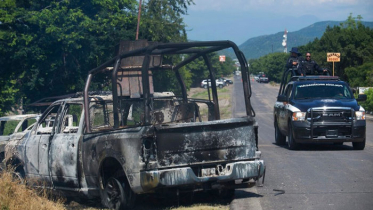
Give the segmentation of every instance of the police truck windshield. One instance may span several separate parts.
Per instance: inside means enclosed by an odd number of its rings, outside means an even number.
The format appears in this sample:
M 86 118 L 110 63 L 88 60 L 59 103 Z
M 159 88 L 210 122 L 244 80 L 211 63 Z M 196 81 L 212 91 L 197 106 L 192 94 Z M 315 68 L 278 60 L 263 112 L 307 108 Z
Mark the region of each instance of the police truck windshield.
M 304 84 L 304 83 L 296 86 L 295 89 L 294 95 L 294 99 L 303 99 L 324 98 L 345 99 L 352 99 L 352 94 L 349 88 L 345 85 L 337 83 L 312 83 Z

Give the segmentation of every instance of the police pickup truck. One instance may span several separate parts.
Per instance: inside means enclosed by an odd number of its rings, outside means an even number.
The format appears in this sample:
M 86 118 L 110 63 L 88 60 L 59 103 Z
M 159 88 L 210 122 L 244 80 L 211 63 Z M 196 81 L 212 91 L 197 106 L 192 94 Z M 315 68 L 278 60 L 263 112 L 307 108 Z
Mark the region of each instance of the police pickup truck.
M 363 107 L 358 104 L 358 101 L 364 101 L 368 96 L 360 94 L 356 100 L 353 94 L 347 83 L 334 76 L 293 76 L 288 83 L 282 83 L 279 92 L 274 108 L 274 113 L 275 140 L 278 145 L 282 145 L 286 143 L 286 135 L 288 140 L 288 147 L 292 150 L 297 149 L 299 143 L 326 142 L 330 142 L 340 146 L 345 142 L 352 142 L 354 150 L 364 150 L 366 139 L 366 128 L 365 111 Z

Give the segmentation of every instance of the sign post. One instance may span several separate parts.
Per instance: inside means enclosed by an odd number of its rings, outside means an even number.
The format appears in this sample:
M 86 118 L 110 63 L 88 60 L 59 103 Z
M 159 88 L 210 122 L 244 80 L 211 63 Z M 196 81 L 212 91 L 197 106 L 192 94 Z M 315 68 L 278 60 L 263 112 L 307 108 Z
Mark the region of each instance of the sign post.
M 333 62 L 333 77 L 334 75 L 334 62 L 340 62 L 340 53 L 327 53 L 327 62 Z

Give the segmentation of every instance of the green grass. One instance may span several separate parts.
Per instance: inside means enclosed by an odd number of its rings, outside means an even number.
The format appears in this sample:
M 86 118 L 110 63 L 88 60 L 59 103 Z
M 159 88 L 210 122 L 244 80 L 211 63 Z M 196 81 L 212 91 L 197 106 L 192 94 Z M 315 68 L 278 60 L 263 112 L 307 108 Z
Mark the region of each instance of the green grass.
M 20 121 L 7 121 L 5 124 L 4 129 L 3 136 L 6 136 L 12 134 L 14 131 L 19 122 Z
M 208 93 L 207 89 L 203 90 L 205 91 L 199 92 L 191 96 L 191 98 L 206 99 L 208 99 Z M 222 94 L 223 93 L 227 93 L 228 95 L 230 94 L 230 90 L 226 88 L 220 88 L 222 89 L 217 89 L 218 97 L 220 99 L 222 98 L 220 98 Z M 211 91 L 210 89 L 210 93 L 211 95 Z M 211 97 L 212 99 L 212 96 Z
M 230 103 L 228 106 L 224 107 L 220 107 L 220 115 L 221 119 L 228 119 L 232 117 L 231 107 Z
M 219 101 L 220 117 L 222 119 L 227 119 L 232 117 L 231 108 L 231 89 L 233 88 L 224 87 L 226 88 L 217 89 L 218 97 Z M 201 91 L 194 94 L 189 98 L 208 99 L 208 93 L 207 89 L 202 89 Z M 200 107 L 200 113 L 202 117 L 203 121 L 207 121 L 208 111 L 207 107 Z M 222 100 L 226 100 L 230 103 L 227 105 L 223 105 L 224 101 Z M 211 93 L 211 88 L 210 90 L 210 95 Z M 212 99 L 212 94 L 211 96 L 211 101 Z
M 279 84 L 273 81 L 271 81 L 269 82 L 271 86 L 275 86 L 279 85 Z

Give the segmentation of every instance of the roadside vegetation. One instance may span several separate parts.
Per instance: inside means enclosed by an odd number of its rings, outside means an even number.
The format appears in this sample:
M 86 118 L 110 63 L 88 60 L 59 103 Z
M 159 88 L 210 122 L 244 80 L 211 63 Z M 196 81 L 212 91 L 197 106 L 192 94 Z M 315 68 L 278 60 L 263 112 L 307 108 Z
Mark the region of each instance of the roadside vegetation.
M 360 102 L 360 103 L 366 110 L 370 112 L 370 114 L 373 114 L 373 89 L 368 89 L 368 90 L 364 92 L 367 96 L 367 100 L 364 102 Z
M 219 89 L 218 87 L 217 91 L 219 100 L 219 104 L 220 114 L 221 119 L 227 119 L 232 117 L 232 101 L 231 103 L 232 89 L 233 85 L 232 85 Z M 204 99 L 208 99 L 208 91 L 207 89 L 199 88 L 191 88 L 191 89 L 188 93 L 189 97 L 191 98 Z M 204 104 L 199 104 L 200 109 L 200 113 L 203 121 L 207 121 L 208 111 L 208 107 Z M 210 97 L 212 100 L 211 90 L 210 88 Z
M 24 209 L 32 210 L 60 210 L 65 209 L 63 205 L 63 200 L 53 197 L 47 190 L 41 189 L 38 190 L 29 188 L 25 185 L 20 183 L 20 180 L 14 180 L 11 172 L 7 171 L 0 172 L 0 210 L 26 210 Z
M 43 189 L 37 189 L 29 187 L 18 180 L 13 178 L 11 171 L 2 171 L 0 174 L 0 210 L 76 210 L 95 210 L 102 209 L 102 207 L 91 207 L 82 205 L 72 201 L 68 203 L 66 201 L 63 197 L 53 195 L 50 191 Z M 215 198 L 210 198 L 208 203 L 202 202 L 200 203 L 197 197 L 197 201 L 188 205 L 182 205 L 176 208 L 173 203 L 167 203 L 160 206 L 162 207 L 151 206 L 152 201 L 144 202 L 140 203 L 135 209 L 140 210 L 150 209 L 177 210 L 225 210 L 229 209 L 229 202 L 225 203 L 213 201 L 211 200 Z

